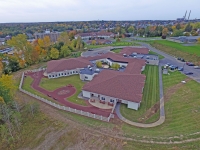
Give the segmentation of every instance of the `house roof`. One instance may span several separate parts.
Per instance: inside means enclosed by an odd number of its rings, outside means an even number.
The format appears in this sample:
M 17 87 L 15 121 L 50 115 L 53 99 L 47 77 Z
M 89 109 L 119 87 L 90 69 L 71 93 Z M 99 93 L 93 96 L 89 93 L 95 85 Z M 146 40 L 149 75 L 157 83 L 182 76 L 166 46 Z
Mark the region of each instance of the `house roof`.
M 82 59 L 81 57 L 79 58 L 72 58 L 68 59 L 54 60 L 48 62 L 47 65 L 47 73 L 56 72 L 67 70 L 70 70 L 78 68 L 83 68 L 87 66 L 87 65 L 91 65 L 91 64 L 88 60 Z
M 109 70 L 103 70 L 102 72 L 93 78 L 93 80 L 88 83 L 85 84 L 83 88 L 83 90 L 92 92 L 108 96 L 121 99 L 139 103 L 142 99 L 142 90 L 144 86 L 145 82 L 145 75 L 139 74 L 137 74 L 133 75 L 128 73 L 120 72 Z
M 130 47 L 126 47 L 122 49 L 120 53 L 120 54 L 124 54 L 129 55 L 133 53 L 144 54 L 148 54 L 149 53 L 149 49 L 147 48 L 142 48 Z

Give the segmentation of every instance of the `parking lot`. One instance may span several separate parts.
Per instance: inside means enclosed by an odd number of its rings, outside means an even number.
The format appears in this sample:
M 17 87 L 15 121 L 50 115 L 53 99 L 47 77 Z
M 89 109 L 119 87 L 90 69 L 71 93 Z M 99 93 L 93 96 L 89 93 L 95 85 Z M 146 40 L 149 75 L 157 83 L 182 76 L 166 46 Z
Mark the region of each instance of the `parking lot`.
M 186 75 L 200 83 L 200 69 L 195 69 L 194 66 L 190 66 L 186 65 L 186 62 L 183 62 L 172 56 L 165 53 L 154 48 L 147 44 L 143 43 L 140 43 L 144 46 L 157 53 L 164 56 L 165 58 L 160 60 L 160 64 L 159 65 L 163 66 L 168 63 L 172 65 L 177 66 L 180 68 L 180 67 L 184 67 L 184 70 L 180 72 L 184 73 L 191 72 L 194 74 L 188 75 Z

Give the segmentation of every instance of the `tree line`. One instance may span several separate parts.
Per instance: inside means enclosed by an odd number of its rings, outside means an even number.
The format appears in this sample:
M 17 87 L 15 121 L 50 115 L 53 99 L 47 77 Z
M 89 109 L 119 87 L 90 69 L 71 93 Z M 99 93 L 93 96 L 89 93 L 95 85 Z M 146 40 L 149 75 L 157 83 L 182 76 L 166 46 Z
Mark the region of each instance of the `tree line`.
M 46 36 L 42 39 L 38 39 L 31 43 L 28 41 L 26 35 L 22 34 L 16 35 L 18 36 L 14 36 L 9 40 L 7 41 L 7 45 L 8 45 L 14 48 L 14 54 L 12 55 L 0 55 L 1 59 L 7 59 L 9 64 L 3 63 L 3 65 L 1 60 L 0 66 L 2 72 L 6 74 L 17 71 L 17 70 L 28 67 L 28 66 L 42 62 L 57 59 L 68 57 L 78 57 L 77 52 L 82 51 L 84 48 L 84 43 L 79 36 L 77 39 L 71 39 L 68 33 L 64 32 L 59 35 L 57 43 L 52 43 L 49 37 L 50 36 Z
M 165 25 L 160 25 L 140 27 L 136 27 L 131 25 L 129 26 L 121 27 L 123 26 L 118 26 L 115 28 L 111 30 L 108 30 L 116 34 L 120 38 L 122 38 L 128 35 L 126 34 L 129 33 L 129 37 L 131 35 L 137 36 L 135 35 L 147 37 L 170 36 L 175 36 L 173 37 L 180 36 L 190 36 L 190 35 L 194 36 L 198 36 L 198 29 L 200 29 L 200 22 L 196 22 L 198 23 L 189 23 L 185 24 L 181 23 L 177 23 L 173 25 L 169 25 L 171 24 L 164 26 Z

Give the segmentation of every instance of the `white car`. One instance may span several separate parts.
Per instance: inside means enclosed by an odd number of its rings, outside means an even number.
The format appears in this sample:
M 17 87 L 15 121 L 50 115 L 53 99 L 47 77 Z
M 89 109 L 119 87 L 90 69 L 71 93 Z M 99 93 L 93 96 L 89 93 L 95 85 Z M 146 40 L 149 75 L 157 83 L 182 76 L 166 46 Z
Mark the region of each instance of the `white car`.
M 194 66 L 194 69 L 200 69 L 200 66 Z

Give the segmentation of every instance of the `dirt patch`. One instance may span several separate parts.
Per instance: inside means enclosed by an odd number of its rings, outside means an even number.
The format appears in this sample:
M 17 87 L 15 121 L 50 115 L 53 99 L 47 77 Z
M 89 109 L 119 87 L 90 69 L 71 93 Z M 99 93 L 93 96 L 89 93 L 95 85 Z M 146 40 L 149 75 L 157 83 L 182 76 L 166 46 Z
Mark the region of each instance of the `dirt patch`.
M 138 122 L 143 123 L 153 116 L 156 112 L 157 113 L 160 108 L 160 102 L 157 102 L 156 104 L 146 111 L 144 115 L 142 115 L 139 119 L 138 117 Z

